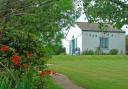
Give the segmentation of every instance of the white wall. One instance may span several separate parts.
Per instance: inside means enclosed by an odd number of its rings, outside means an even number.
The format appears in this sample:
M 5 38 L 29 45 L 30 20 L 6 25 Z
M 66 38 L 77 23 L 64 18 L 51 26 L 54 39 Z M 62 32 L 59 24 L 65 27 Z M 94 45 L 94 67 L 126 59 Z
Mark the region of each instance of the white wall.
M 89 32 L 83 31 L 82 34 L 83 35 L 82 38 L 83 42 L 82 40 L 82 51 L 89 50 L 93 50 L 94 52 L 99 45 L 99 41 L 98 43 L 99 38 L 98 35 L 100 35 L 96 32 Z M 97 38 L 96 36 L 97 34 Z
M 117 33 L 113 34 L 113 37 L 111 37 L 109 44 L 110 45 L 110 49 L 117 49 L 118 50 L 120 54 L 125 54 L 126 50 L 125 49 L 125 33 Z
M 103 49 L 104 52 L 107 53 L 112 49 L 117 49 L 119 52 L 119 54 L 125 54 L 125 33 L 120 33 L 106 32 L 108 33 L 99 32 L 83 31 L 82 35 L 83 33 L 82 41 L 83 39 L 82 44 L 82 51 L 84 51 L 88 49 L 89 50 L 97 51 L 96 50 L 98 46 L 99 48 L 100 42 L 100 37 L 108 37 L 109 39 L 109 48 L 107 49 Z
M 82 50 L 82 32 L 80 28 L 76 25 L 75 25 L 70 28 L 68 33 L 65 39 L 64 38 L 62 42 L 63 44 L 63 45 L 66 49 L 66 53 L 69 54 L 69 43 L 72 39 L 73 35 L 75 39 L 76 37 L 77 39 L 77 48 L 81 48 L 79 49 Z

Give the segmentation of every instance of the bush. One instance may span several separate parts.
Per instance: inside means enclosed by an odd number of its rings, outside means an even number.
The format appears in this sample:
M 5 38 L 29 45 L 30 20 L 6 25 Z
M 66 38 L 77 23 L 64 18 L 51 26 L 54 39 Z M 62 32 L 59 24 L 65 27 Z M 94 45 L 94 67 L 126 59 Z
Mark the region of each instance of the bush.
M 7 31 L 2 31 L 2 34 L 0 34 L 0 69 L 1 73 L 6 73 L 0 75 L 0 89 L 35 89 L 32 87 L 37 87 L 37 89 L 46 89 L 44 85 L 43 84 L 45 83 L 41 82 L 44 80 L 40 80 L 41 78 L 40 73 L 37 72 L 40 71 L 44 71 L 45 67 L 44 63 L 45 64 L 49 56 L 45 47 L 44 48 L 44 44 L 39 39 L 39 37 L 34 34 L 30 33 L 26 34 L 27 33 L 23 31 L 11 30 L 5 30 Z M 35 71 L 35 67 L 39 66 L 39 70 Z M 35 77 L 38 77 L 38 80 L 37 80 L 33 82 L 33 81 Z M 41 85 L 40 86 L 40 87 L 37 86 Z
M 91 50 L 87 50 L 83 52 L 82 55 L 94 55 L 95 53 Z
M 56 50 L 56 55 L 65 54 L 66 54 L 66 49 L 65 48 L 61 46 L 61 47 L 58 48 L 58 50 Z
M 110 54 L 114 55 L 118 54 L 118 50 L 116 49 L 111 49 L 109 53 Z
M 97 47 L 95 53 L 97 55 L 104 55 L 104 54 L 100 47 Z

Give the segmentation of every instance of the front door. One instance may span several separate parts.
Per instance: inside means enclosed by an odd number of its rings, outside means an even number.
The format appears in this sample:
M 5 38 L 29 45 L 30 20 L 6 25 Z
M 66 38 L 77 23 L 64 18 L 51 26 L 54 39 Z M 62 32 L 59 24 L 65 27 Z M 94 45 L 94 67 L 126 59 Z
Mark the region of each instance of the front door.
M 75 54 L 75 39 L 73 39 L 72 42 L 72 54 Z

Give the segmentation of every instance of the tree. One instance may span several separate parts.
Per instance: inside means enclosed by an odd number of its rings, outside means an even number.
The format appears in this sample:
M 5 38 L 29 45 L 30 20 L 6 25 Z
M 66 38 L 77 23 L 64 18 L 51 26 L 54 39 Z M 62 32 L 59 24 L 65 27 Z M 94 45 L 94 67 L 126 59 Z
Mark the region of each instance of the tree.
M 90 21 L 88 22 L 95 22 L 102 23 L 106 22 L 104 23 L 109 23 L 116 27 L 120 29 L 124 24 L 128 24 L 128 1 L 126 0 L 83 0 L 84 2 L 84 10 L 88 20 Z
M 63 34 L 62 33 L 61 28 L 68 26 L 74 22 L 73 17 L 74 19 L 73 12 L 74 14 L 72 0 L 0 0 L 0 5 L 1 3 L 0 10 L 0 25 L 1 31 L 11 31 L 16 30 L 22 32 L 23 30 L 26 34 L 27 36 L 30 32 L 32 34 L 36 34 L 40 39 L 45 47 L 51 47 L 52 50 L 52 46 L 54 42 L 54 45 L 59 44 Z
M 0 0 L 0 70 L 1 72 L 1 68 L 5 68 L 6 70 L 2 69 L 3 73 L 0 74 L 4 76 L 0 76 L 0 81 L 4 81 L 0 87 L 0 89 L 6 88 L 6 87 L 10 89 L 45 89 L 44 86 L 45 83 L 43 82 L 42 81 L 39 75 L 40 75 L 44 76 L 44 72 L 40 73 L 38 72 L 40 71 L 44 71 L 45 67 L 44 64 L 46 60 L 49 56 L 48 53 L 54 49 L 52 48 L 57 48 L 58 45 L 60 45 L 60 41 L 63 36 L 61 31 L 61 27 L 62 28 L 68 25 L 68 26 L 72 24 L 74 20 L 73 19 L 73 13 L 74 13 L 73 9 L 72 0 Z M 47 71 L 45 72 L 52 73 L 48 71 Z

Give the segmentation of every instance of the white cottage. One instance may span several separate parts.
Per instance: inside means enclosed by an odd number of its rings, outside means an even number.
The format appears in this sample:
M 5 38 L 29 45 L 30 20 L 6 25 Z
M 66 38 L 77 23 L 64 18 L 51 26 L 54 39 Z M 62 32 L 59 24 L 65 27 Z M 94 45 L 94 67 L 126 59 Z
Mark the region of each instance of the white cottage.
M 69 54 L 75 54 L 76 51 L 82 53 L 84 51 L 91 50 L 95 52 L 98 49 L 96 48 L 100 48 L 104 53 L 109 53 L 111 49 L 115 49 L 118 50 L 118 54 L 125 54 L 125 32 L 121 30 L 117 30 L 112 27 L 111 25 L 107 24 L 105 26 L 105 30 L 101 32 L 102 31 L 100 31 L 98 26 L 100 26 L 96 23 L 93 23 L 89 24 L 91 23 L 81 22 L 76 22 L 76 24 L 70 28 L 68 33 L 66 37 L 63 41 L 64 46 L 66 49 L 66 53 Z

